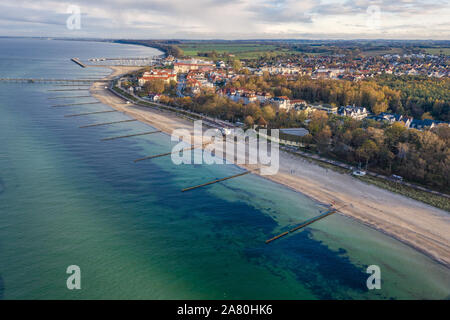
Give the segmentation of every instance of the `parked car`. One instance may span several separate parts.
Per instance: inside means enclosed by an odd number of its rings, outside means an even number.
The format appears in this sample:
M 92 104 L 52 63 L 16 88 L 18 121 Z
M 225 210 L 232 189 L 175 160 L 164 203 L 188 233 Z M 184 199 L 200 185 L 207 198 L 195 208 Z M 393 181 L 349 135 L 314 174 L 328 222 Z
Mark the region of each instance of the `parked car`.
M 355 172 L 354 170 L 352 174 L 356 176 L 365 176 L 366 174 L 366 172 L 361 170 L 356 170 Z

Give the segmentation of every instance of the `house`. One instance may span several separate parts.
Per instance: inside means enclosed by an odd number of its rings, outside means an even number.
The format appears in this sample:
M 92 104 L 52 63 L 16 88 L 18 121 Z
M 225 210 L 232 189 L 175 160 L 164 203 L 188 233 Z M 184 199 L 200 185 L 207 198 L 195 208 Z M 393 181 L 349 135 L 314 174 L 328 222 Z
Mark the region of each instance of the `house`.
M 281 97 L 275 97 L 271 99 L 270 100 L 271 103 L 275 105 L 278 109 L 279 110 L 284 110 L 288 111 L 291 109 L 291 105 L 290 100 L 288 97 L 284 96 L 279 96 Z
M 258 100 L 258 96 L 256 95 L 254 91 L 250 90 L 243 89 L 229 88 L 224 88 L 226 89 L 219 90 L 218 93 L 219 94 L 228 98 L 236 102 L 241 102 L 244 104 L 248 104 L 252 102 L 256 102 Z
M 392 124 L 395 122 L 403 122 L 406 128 L 410 128 L 410 126 L 414 118 L 410 117 L 396 114 L 384 113 L 380 113 L 379 115 L 371 116 L 366 118 L 372 119 L 378 121 L 389 122 L 387 123 Z
M 328 113 L 335 114 L 337 114 L 338 108 L 328 104 L 312 104 L 311 107 L 313 109 L 316 111 L 318 110 L 325 111 Z
M 307 104 L 308 103 L 304 100 L 300 99 L 292 99 L 294 100 L 290 100 L 290 102 L 291 106 L 297 110 L 298 109 L 302 107 L 302 106 L 306 106 Z
M 177 73 L 175 72 L 171 69 L 153 69 L 153 70 L 145 72 L 144 73 L 142 77 L 138 78 L 139 85 L 142 86 L 146 83 L 150 81 L 157 80 L 162 80 L 166 83 L 168 83 L 173 80 L 173 81 L 177 81 Z
M 342 116 L 350 117 L 357 120 L 361 120 L 365 118 L 369 115 L 369 113 L 366 108 L 362 107 L 357 107 L 355 105 L 351 106 L 348 106 L 344 107 L 344 106 L 339 109 L 338 114 Z
M 421 130 L 426 129 L 431 129 L 441 124 L 445 124 L 448 126 L 450 126 L 450 124 L 442 121 L 433 120 L 429 119 L 419 120 L 415 119 L 411 121 L 410 128 L 413 129 Z
M 212 70 L 215 68 L 215 64 L 213 62 L 194 59 L 190 59 L 192 60 L 176 60 L 178 61 L 174 63 L 174 71 L 177 73 L 186 73 L 192 70 L 200 70 L 205 71 Z

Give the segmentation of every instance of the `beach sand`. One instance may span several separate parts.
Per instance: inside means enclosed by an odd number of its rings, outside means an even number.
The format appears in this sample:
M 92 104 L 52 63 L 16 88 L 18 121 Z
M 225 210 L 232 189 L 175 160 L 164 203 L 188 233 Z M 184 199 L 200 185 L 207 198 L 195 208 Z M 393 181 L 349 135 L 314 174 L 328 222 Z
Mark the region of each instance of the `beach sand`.
M 340 210 L 340 214 L 346 215 L 401 241 L 450 268 L 450 213 L 412 199 L 363 182 L 351 176 L 323 168 L 302 158 L 280 150 L 280 169 L 277 174 L 263 177 L 284 185 L 323 203 L 348 204 Z M 91 94 L 100 101 L 139 120 L 147 123 L 169 134 L 175 129 L 186 129 L 193 132 L 193 123 L 183 118 L 178 117 L 172 112 L 126 104 L 123 100 L 106 89 L 104 83 L 94 83 L 91 89 Z M 113 71 L 109 78 L 138 69 L 131 67 L 111 67 Z M 249 169 L 251 167 L 240 165 Z

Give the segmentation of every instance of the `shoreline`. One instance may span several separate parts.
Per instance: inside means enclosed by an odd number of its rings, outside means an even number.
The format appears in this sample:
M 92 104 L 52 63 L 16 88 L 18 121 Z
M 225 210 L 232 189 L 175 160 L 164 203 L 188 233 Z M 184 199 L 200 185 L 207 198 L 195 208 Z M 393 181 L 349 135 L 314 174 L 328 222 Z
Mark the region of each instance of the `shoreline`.
M 450 270 L 450 215 L 445 211 L 361 181 L 348 175 L 326 169 L 301 158 L 280 150 L 280 171 L 274 176 L 265 176 L 255 173 L 264 178 L 307 196 L 320 204 L 328 204 L 332 202 L 349 204 L 347 207 L 340 209 L 338 213 L 391 237 L 415 249 Z M 120 98 L 105 88 L 105 84 L 97 82 L 90 87 L 90 94 L 101 102 L 138 120 L 146 123 L 170 135 L 174 129 L 186 129 L 192 132 L 192 122 L 177 116 L 172 112 L 158 109 L 127 104 Z M 105 67 L 112 70 L 111 74 L 103 79 L 109 80 L 121 74 L 128 73 L 141 67 Z M 253 169 L 247 165 L 236 165 L 247 170 Z

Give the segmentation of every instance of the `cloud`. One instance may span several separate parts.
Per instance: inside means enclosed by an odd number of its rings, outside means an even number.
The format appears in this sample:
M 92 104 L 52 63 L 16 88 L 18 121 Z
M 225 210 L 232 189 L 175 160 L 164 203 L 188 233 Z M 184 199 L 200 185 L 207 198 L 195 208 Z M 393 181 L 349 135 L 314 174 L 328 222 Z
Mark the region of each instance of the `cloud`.
M 300 37 L 307 34 L 314 38 L 330 37 L 359 38 L 364 35 L 398 38 L 433 38 L 448 39 L 450 34 L 450 26 L 447 20 L 450 13 L 448 0 L 398 0 L 394 1 L 382 0 L 193 0 L 87 0 L 67 1 L 45 0 L 41 1 L 23 0 L 2 0 L 0 4 L 0 35 L 11 35 L 32 36 L 36 35 L 59 36 L 78 36 L 134 38 L 236 38 Z M 66 29 L 67 9 L 71 4 L 80 6 L 82 14 L 82 29 L 76 32 Z M 380 29 L 370 29 L 367 22 L 371 17 L 367 8 L 376 5 L 380 10 Z

